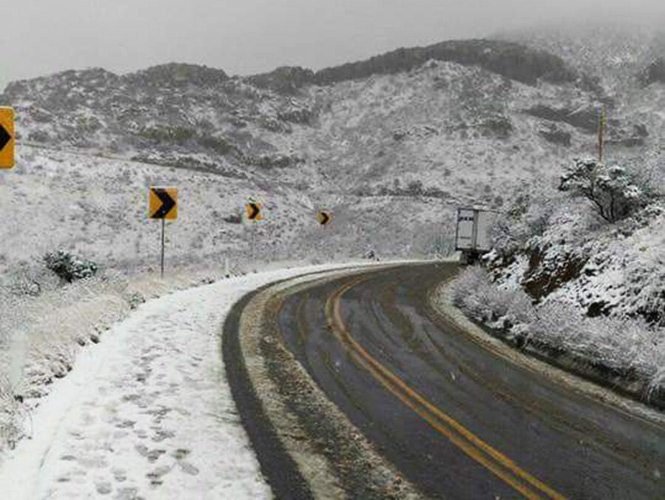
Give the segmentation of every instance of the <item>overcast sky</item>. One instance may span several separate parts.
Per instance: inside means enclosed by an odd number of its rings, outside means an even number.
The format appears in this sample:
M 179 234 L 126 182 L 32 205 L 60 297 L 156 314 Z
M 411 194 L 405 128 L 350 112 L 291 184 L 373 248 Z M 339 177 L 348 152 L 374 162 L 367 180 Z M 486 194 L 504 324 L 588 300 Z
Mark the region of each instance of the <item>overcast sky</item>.
M 197 63 L 222 68 L 232 74 L 246 74 L 270 70 L 281 65 L 300 65 L 315 69 L 370 56 L 393 48 L 430 43 L 452 38 L 475 37 L 518 28 L 555 23 L 566 19 L 593 18 L 628 19 L 632 21 L 662 22 L 665 18 L 665 0 L 264 0 L 0 0 L 1 23 L 0 36 L 0 89 L 10 80 L 37 76 L 67 69 L 99 66 L 120 73 L 170 61 Z

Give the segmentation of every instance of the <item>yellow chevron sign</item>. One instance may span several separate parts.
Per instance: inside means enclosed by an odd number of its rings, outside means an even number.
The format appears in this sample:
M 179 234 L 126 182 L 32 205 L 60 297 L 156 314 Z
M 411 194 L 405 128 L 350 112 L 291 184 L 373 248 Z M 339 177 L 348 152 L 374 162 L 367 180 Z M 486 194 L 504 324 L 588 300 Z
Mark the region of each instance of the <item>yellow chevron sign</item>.
M 151 219 L 158 219 L 173 220 L 177 219 L 178 213 L 178 189 L 174 187 L 150 187 L 149 192 L 149 206 L 148 217 Z
M 316 218 L 320 225 L 325 226 L 331 222 L 332 220 L 332 215 L 333 214 L 328 211 L 322 210 L 317 213 Z
M 262 207 L 262 203 L 252 202 L 248 202 L 245 206 L 246 213 L 248 220 L 256 221 L 260 221 L 264 218 L 261 212 Z
M 9 169 L 14 167 L 15 163 L 15 155 L 14 151 L 15 147 L 15 130 L 14 119 L 15 115 L 13 109 L 9 107 L 0 107 L 0 169 Z

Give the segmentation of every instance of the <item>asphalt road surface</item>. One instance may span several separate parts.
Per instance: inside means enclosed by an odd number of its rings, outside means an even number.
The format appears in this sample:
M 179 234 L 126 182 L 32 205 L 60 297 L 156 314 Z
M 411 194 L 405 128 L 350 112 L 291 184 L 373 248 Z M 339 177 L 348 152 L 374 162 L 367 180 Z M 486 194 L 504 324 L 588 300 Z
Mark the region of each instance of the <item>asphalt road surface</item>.
M 277 317 L 281 338 L 328 396 L 398 469 L 430 497 L 463 498 L 582 498 L 615 499 L 665 498 L 665 428 L 573 391 L 493 353 L 430 311 L 426 295 L 430 288 L 456 271 L 450 263 L 407 266 L 342 278 L 332 283 L 320 283 L 287 297 Z

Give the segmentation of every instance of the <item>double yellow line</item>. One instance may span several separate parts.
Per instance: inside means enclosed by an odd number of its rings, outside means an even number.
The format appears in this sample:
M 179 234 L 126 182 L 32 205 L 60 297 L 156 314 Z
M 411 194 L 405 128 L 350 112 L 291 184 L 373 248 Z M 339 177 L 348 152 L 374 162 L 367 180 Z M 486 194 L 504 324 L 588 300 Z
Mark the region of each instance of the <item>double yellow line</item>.
M 340 302 L 344 294 L 367 278 L 361 277 L 353 280 L 335 291 L 326 301 L 325 312 L 328 324 L 332 332 L 359 365 L 363 366 L 372 376 L 390 392 L 427 422 L 431 427 L 445 437 L 467 455 L 490 471 L 528 499 L 540 499 L 545 498 L 561 500 L 565 497 L 524 470 L 508 457 L 481 439 L 419 394 L 372 356 L 351 336 L 342 319 Z

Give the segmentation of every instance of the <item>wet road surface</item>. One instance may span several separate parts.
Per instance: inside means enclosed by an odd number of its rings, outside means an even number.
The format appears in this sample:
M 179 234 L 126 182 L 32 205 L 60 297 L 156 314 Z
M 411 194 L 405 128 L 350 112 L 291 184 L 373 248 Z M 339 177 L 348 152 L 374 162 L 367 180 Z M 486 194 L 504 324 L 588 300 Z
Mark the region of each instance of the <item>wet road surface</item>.
M 429 496 L 439 498 L 585 498 L 614 499 L 665 498 L 665 428 L 565 388 L 539 374 L 496 355 L 430 311 L 427 299 L 428 290 L 457 270 L 452 264 L 425 264 L 371 272 L 315 285 L 286 297 L 277 318 L 282 340 L 328 396 L 398 469 Z

